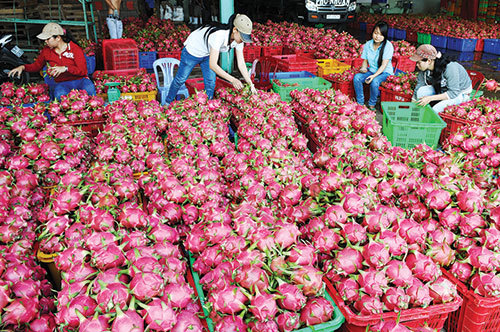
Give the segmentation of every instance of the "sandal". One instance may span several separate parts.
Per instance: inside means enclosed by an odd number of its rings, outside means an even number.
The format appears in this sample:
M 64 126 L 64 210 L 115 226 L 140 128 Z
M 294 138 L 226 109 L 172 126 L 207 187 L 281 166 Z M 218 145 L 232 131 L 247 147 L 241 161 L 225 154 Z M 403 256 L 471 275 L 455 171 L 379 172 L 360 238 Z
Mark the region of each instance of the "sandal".
M 376 106 L 371 106 L 369 105 L 366 107 L 370 110 L 375 111 L 376 110 Z

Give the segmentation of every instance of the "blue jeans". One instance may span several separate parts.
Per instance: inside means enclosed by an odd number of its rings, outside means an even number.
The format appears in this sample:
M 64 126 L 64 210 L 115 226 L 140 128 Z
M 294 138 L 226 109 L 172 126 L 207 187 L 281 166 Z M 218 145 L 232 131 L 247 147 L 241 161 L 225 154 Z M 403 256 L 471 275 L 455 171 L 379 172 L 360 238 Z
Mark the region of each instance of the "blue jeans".
M 379 87 L 382 82 L 385 81 L 390 74 L 389 73 L 383 72 L 372 80 L 370 84 L 370 97 L 368 103 L 369 106 L 375 106 L 379 95 Z M 365 100 L 364 96 L 363 87 L 364 82 L 372 73 L 368 71 L 367 73 L 359 73 L 354 76 L 353 82 L 356 95 L 356 99 L 359 104 L 363 105 Z
M 448 106 L 453 105 L 457 105 L 470 100 L 470 91 L 464 91 L 455 98 L 441 101 L 431 107 L 436 113 L 440 113 Z M 431 96 L 436 94 L 433 86 L 429 85 L 427 86 L 423 86 L 418 89 L 416 93 L 416 98 L 419 99 L 426 96 Z
M 201 68 L 204 80 L 205 90 L 209 99 L 213 99 L 216 80 L 216 73 L 210 68 L 209 61 L 209 56 L 203 57 L 193 57 L 184 47 L 183 49 L 178 70 L 172 82 L 166 99 L 166 103 L 169 104 L 174 100 L 180 87 L 184 84 L 195 66 L 199 64 Z
M 93 96 L 96 95 L 96 91 L 95 87 L 93 83 L 90 79 L 85 77 L 81 79 L 69 81 L 60 82 L 56 82 L 54 86 L 54 99 L 59 100 L 61 96 L 68 94 L 72 90 L 86 90 L 88 94 Z

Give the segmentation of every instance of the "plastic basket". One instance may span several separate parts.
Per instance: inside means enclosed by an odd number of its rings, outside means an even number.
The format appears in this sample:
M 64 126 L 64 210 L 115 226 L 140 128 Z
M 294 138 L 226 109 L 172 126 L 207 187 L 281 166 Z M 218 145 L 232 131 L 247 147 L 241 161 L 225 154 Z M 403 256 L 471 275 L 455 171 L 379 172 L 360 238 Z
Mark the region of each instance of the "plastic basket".
M 95 70 L 96 66 L 96 60 L 95 55 L 93 56 L 89 56 L 85 55 L 86 62 L 87 68 L 87 73 L 89 76 L 92 75 Z
M 424 143 L 433 148 L 436 148 L 441 134 L 442 129 L 446 127 L 446 123 L 439 117 L 429 105 L 422 107 L 410 102 L 381 102 L 383 113 L 383 126 L 382 124 L 383 133 L 394 146 L 399 146 L 407 149 L 411 149 L 417 145 Z
M 157 52 L 155 51 L 152 51 L 148 52 L 139 52 L 139 67 L 142 68 L 151 69 L 153 68 L 153 64 L 157 57 Z
M 318 75 L 319 77 L 323 77 L 326 75 L 336 73 L 341 73 L 349 69 L 350 69 L 351 66 L 334 59 L 319 59 L 321 60 L 317 60 L 318 68 Z
M 500 55 L 500 39 L 484 39 L 484 49 L 483 49 L 485 53 L 495 54 L 496 55 Z
M 500 331 L 500 298 L 487 298 L 477 295 L 473 290 L 469 290 L 466 286 L 447 271 L 442 269 L 443 274 L 456 285 L 459 295 L 464 299 L 460 310 L 450 314 L 445 327 L 447 332 L 496 332 Z
M 180 61 L 182 50 L 175 50 L 173 51 L 158 51 L 157 54 L 157 58 L 172 58 L 179 59 Z
M 243 49 L 244 58 L 246 62 L 253 62 L 254 60 L 259 58 L 261 53 L 261 46 L 249 45 L 245 45 Z
M 422 327 L 427 325 L 439 331 L 443 326 L 449 314 L 457 310 L 462 303 L 462 299 L 459 297 L 452 302 L 444 304 L 432 305 L 426 308 L 414 308 L 401 311 L 399 322 L 403 325 L 412 328 Z M 341 331 L 354 332 L 364 332 L 368 330 L 368 326 L 374 325 L 378 323 L 382 320 L 398 320 L 398 312 L 386 312 L 382 314 L 362 316 L 354 314 L 348 305 L 346 305 L 338 293 L 330 282 L 326 279 L 325 283 L 328 291 L 344 316 L 346 321 Z
M 388 89 L 381 86 L 379 89 L 381 93 L 380 94 L 381 102 L 411 102 L 412 96 L 411 94 L 409 95 L 398 92 L 391 90 Z
M 476 122 L 459 118 L 447 113 L 442 112 L 438 114 L 446 124 L 446 127 L 442 131 L 439 141 L 441 145 L 451 134 L 455 133 L 462 127 L 466 125 L 479 125 Z M 496 127 L 500 126 L 500 122 L 496 123 L 490 126 Z
M 300 78 L 315 77 L 317 76 L 307 71 L 298 71 L 296 72 L 280 72 L 272 73 L 274 72 L 269 73 L 269 77 L 271 80 L 274 79 L 283 79 Z
M 332 332 L 337 330 L 341 327 L 345 320 L 341 312 L 333 300 L 331 294 L 327 291 L 325 291 L 325 298 L 330 301 L 334 308 L 333 319 L 330 321 L 310 327 L 308 327 L 297 330 L 291 332 Z M 200 283 L 199 284 L 200 278 L 198 273 L 191 269 L 194 262 L 194 258 L 192 256 L 188 251 L 188 255 L 190 263 L 190 268 L 193 279 L 195 285 L 194 289 L 198 297 L 205 316 L 208 317 L 209 313 L 206 308 L 205 304 L 206 300 L 204 292 L 202 287 Z M 209 332 L 214 332 L 214 326 L 213 322 L 210 318 L 206 318 L 207 325 Z
M 102 45 L 104 65 L 104 70 L 115 70 L 130 69 L 139 68 L 139 61 L 138 50 L 136 42 L 132 39 L 126 38 L 128 39 L 110 39 L 102 41 Z
M 262 46 L 261 51 L 261 56 L 268 56 L 281 55 L 283 50 L 283 47 L 281 46 Z
M 288 46 L 284 46 L 286 47 L 283 47 L 283 51 L 282 54 L 285 55 L 294 54 L 298 56 L 300 56 L 314 58 L 314 56 L 315 50 L 307 49 L 301 49 Z
M 395 34 L 394 38 L 398 40 L 405 40 L 406 38 L 406 30 L 402 29 L 395 29 Z
M 95 71 L 93 74 L 94 79 L 99 74 L 111 76 L 120 76 L 127 77 L 136 75 L 139 73 L 139 69 L 135 69 L 117 70 L 113 70 Z
M 445 36 L 431 34 L 431 44 L 436 47 L 443 48 L 443 49 L 447 48 L 447 37 Z
M 281 55 L 272 57 L 278 62 L 278 70 L 286 72 L 293 71 L 308 71 L 313 73 L 317 73 L 317 68 L 318 66 L 315 59 L 310 58 L 296 55 Z
M 411 58 L 407 56 L 397 56 L 392 58 L 397 60 L 397 64 L 395 68 L 397 68 L 406 73 L 415 71 L 416 66 L 416 62 L 415 62 L 409 59 Z
M 395 37 L 395 29 L 391 27 L 389 27 L 388 30 L 388 38 L 390 39 L 394 39 Z
M 448 49 L 455 50 L 461 52 L 474 52 L 477 43 L 477 39 L 464 39 L 460 38 L 448 37 L 448 43 L 447 45 Z
M 157 92 L 158 91 L 150 91 L 146 92 L 142 92 L 126 93 L 121 93 L 120 99 L 127 99 L 139 101 L 140 100 L 149 101 L 156 100 Z
M 193 95 L 196 91 L 200 91 L 204 90 L 204 81 L 203 77 L 199 78 L 195 78 L 187 79 L 185 83 L 186 87 L 187 88 L 190 95 Z
M 313 77 L 311 78 L 304 78 L 282 79 L 278 79 L 279 82 L 285 84 L 299 84 L 296 86 L 281 86 L 277 84 L 274 79 L 272 82 L 273 91 L 277 92 L 283 101 L 291 101 L 292 99 L 289 93 L 294 90 L 302 90 L 308 88 L 319 90 L 326 90 L 331 88 L 332 84 L 328 81 L 320 77 Z
M 412 30 L 406 30 L 406 40 L 409 42 L 413 43 L 417 43 L 418 41 L 418 33 L 416 31 Z
M 354 86 L 352 81 L 341 81 L 343 82 L 335 81 L 331 81 L 333 90 L 337 90 L 351 98 L 355 98 L 355 93 Z
M 431 42 L 431 35 L 427 33 L 422 33 L 418 32 L 417 35 L 417 42 L 420 44 L 430 44 Z
M 197 93 L 195 92 L 204 90 L 204 81 L 203 77 L 199 77 L 201 78 L 193 78 L 186 80 L 185 84 L 188 91 L 190 95 Z M 216 90 L 220 88 L 233 88 L 233 85 L 229 82 L 226 81 L 222 79 L 217 78 L 216 80 L 216 84 L 215 88 Z
M 71 126 L 80 127 L 81 130 L 87 133 L 88 136 L 92 138 L 97 136 L 98 135 L 100 131 L 102 131 L 105 125 L 105 120 L 97 120 L 93 121 L 86 121 L 68 122 L 62 123 L 57 125 L 67 125 Z
M 484 39 L 477 39 L 476 45 L 475 47 L 475 51 L 478 52 L 483 52 L 484 48 Z
M 365 31 L 367 30 L 367 26 L 366 22 L 359 22 L 359 28 L 361 31 Z
M 375 25 L 374 23 L 367 23 L 366 26 L 366 33 L 368 34 L 372 34 L 374 29 Z
M 363 63 L 364 59 L 360 58 L 354 58 L 352 61 L 351 67 L 354 68 L 361 68 L 361 67 Z

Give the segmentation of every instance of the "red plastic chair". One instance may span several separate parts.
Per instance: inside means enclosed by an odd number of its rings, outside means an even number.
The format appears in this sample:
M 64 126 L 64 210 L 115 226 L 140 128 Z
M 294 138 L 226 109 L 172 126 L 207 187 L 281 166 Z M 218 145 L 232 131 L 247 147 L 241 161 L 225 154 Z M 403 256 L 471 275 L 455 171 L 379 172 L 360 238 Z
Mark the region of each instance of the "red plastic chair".
M 471 98 L 473 99 L 479 90 L 483 83 L 485 79 L 485 77 L 483 73 L 477 71 L 471 70 L 467 70 L 467 72 L 469 75 L 472 82 L 472 88 L 477 91 L 475 92 L 473 97 Z M 477 88 L 476 86 L 477 84 Z
M 257 89 L 266 90 L 271 90 L 272 86 L 270 79 L 270 72 L 277 72 L 278 62 L 275 58 L 271 57 L 262 57 L 256 60 L 255 59 L 252 69 L 251 78 L 254 85 Z

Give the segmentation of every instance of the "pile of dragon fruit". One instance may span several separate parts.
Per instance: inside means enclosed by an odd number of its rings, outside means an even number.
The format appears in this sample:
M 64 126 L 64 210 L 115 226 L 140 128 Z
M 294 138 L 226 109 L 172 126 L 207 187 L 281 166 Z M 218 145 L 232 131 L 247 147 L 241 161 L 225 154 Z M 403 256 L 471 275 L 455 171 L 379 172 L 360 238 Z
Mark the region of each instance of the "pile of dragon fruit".
M 10 106 L 15 105 L 20 106 L 24 104 L 29 104 L 41 102 L 48 102 L 50 99 L 48 87 L 45 83 L 32 83 L 25 85 L 21 86 L 17 86 L 11 82 L 5 82 L 0 85 L 0 106 Z
M 96 71 L 93 76 L 93 81 L 98 95 L 107 93 L 108 87 L 104 83 L 113 82 L 121 83 L 117 88 L 123 93 L 147 92 L 154 91 L 157 89 L 155 77 L 153 73 L 147 73 L 145 68 L 140 68 L 136 73 L 128 75 L 113 75 L 100 71 Z
M 267 46 L 279 46 L 286 45 L 291 48 L 305 50 L 314 50 L 314 58 L 323 59 L 327 58 L 340 59 L 358 58 L 361 54 L 362 46 L 356 38 L 346 32 L 339 33 L 334 30 L 321 29 L 301 26 L 295 23 L 283 22 L 276 23 L 269 21 L 264 24 L 255 23 L 252 32 L 252 37 L 256 45 Z
M 247 86 L 242 92 L 220 88 L 212 101 L 202 92 L 162 108 L 157 101 L 120 100 L 105 106 L 102 99 L 73 91 L 59 102 L 0 108 L 0 219 L 1 329 L 16 331 L 206 331 L 210 325 L 214 331 L 289 332 L 308 327 L 318 329 L 356 317 L 380 319 L 391 313 L 404 315 L 412 309 L 459 308 L 461 301 L 456 285 L 446 277 L 449 272 L 481 297 L 500 297 L 499 263 L 496 252 L 500 249 L 500 173 L 500 128 L 466 126 L 451 135 L 438 152 L 422 144 L 410 150 L 392 146 L 383 134 L 374 113 L 338 91 L 294 90 L 291 103 L 283 102 L 278 94 L 261 91 L 253 95 Z M 392 317 L 366 327 L 370 331 L 405 331 L 406 322 Z M 498 110 L 496 101 L 480 99 L 469 105 L 471 111 L 482 106 L 484 118 Z M 104 123 L 98 133 L 92 134 L 73 122 L 99 118 Z M 51 257 L 60 275 L 60 283 L 34 258 Z M 229 123 L 237 135 L 230 135 Z M 51 114 L 52 124 L 43 113 Z
M 391 75 L 387 77 L 387 79 L 383 82 L 382 82 L 380 86 L 389 90 L 399 93 L 412 96 L 417 82 L 416 75 L 415 73 L 407 73 L 405 74 Z
M 458 105 L 452 105 L 445 108 L 444 113 L 448 114 L 456 118 L 473 122 L 479 124 L 493 124 L 497 122 L 500 124 L 500 100 L 486 98 L 484 97 L 479 97 Z

